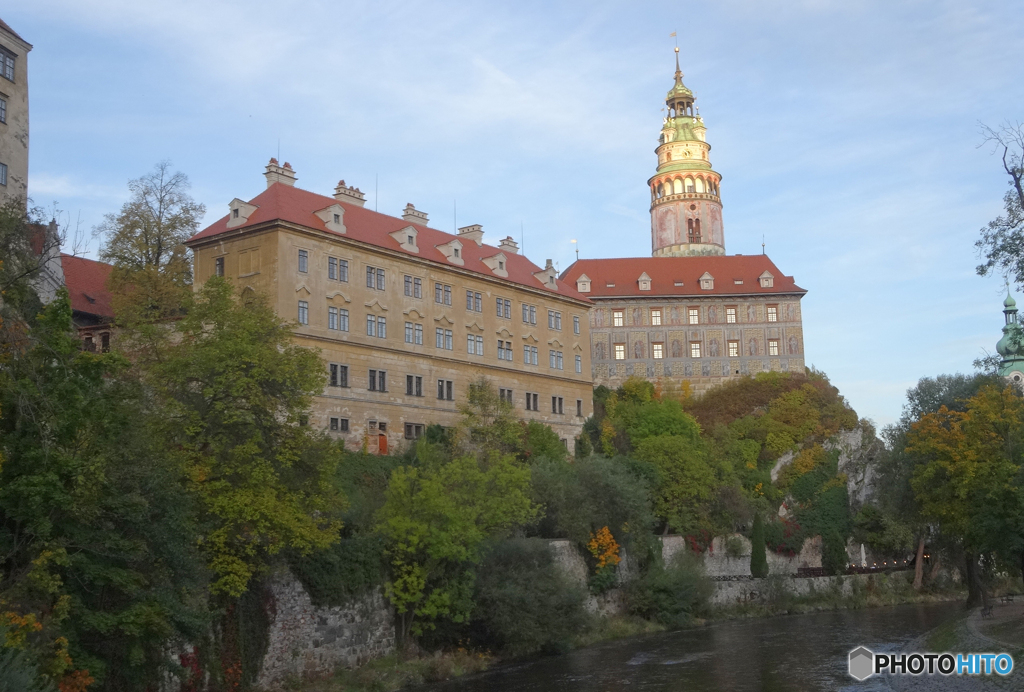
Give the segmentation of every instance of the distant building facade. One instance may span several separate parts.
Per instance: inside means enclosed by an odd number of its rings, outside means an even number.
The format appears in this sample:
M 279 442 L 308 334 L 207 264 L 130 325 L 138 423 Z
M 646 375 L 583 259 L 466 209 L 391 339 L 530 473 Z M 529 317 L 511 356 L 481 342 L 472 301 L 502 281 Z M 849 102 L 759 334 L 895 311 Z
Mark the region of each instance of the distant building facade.
M 732 377 L 767 371 L 805 371 L 801 300 L 806 291 L 781 272 L 766 255 L 726 255 L 720 191 L 721 175 L 712 169 L 704 122 L 695 106 L 693 93 L 683 84 L 677 55 L 675 83 L 666 98 L 667 113 L 657 147 L 658 168 L 650 180 L 652 258 L 577 259 L 561 276 L 592 301 L 590 355 L 595 385 L 618 386 L 629 376 L 688 383 L 696 392 L 704 391 Z
M 29 130 L 28 67 L 27 59 L 32 47 L 0 18 L 0 204 L 12 199 L 24 199 L 27 195 L 28 174 Z
M 340 182 L 331 197 L 296 188 L 294 170 L 272 159 L 266 170 L 267 188 L 250 201 L 232 200 L 228 214 L 190 239 L 197 285 L 215 275 L 227 276 L 241 290 L 266 295 L 280 317 L 295 322 L 294 337 L 297 344 L 321 349 L 329 382 L 315 402 L 313 423 L 344 439 L 350 448 L 383 453 L 420 436 L 427 424 L 453 425 L 459 418 L 458 405 L 465 401 L 469 383 L 484 376 L 503 398 L 513 403 L 522 418 L 550 424 L 570 450 L 592 410 L 589 299 L 558 278 L 550 260 L 543 269 L 522 256 L 511 237 L 487 246 L 480 226 L 464 226 L 455 236 L 428 227 L 428 215 L 408 205 L 400 219 L 367 209 L 361 192 Z

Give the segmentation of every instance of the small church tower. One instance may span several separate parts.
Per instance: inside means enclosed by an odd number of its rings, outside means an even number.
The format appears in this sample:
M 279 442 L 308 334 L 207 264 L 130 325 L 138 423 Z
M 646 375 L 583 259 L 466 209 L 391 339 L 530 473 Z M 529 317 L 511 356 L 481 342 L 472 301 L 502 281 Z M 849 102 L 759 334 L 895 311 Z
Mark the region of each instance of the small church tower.
M 1002 338 L 997 342 L 996 349 L 1001 358 L 998 374 L 1016 383 L 1024 383 L 1024 330 L 1018 320 L 1016 302 L 1008 293 L 1004 303 L 1004 309 L 1005 321 Z
M 719 190 L 721 175 L 712 170 L 709 158 L 710 147 L 705 138 L 706 129 L 695 103 L 694 93 L 683 84 L 677 46 L 675 84 L 666 96 L 666 113 L 657 149 L 658 165 L 656 173 L 648 182 L 651 194 L 652 253 L 654 257 L 672 256 L 725 255 L 721 200 Z

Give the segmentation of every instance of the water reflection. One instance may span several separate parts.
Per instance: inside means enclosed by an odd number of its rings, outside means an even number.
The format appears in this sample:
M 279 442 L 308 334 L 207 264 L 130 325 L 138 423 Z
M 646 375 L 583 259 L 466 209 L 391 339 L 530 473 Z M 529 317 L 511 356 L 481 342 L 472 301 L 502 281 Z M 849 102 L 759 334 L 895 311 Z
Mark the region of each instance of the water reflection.
M 873 679 L 857 684 L 846 673 L 846 656 L 850 650 L 862 644 L 877 652 L 894 651 L 958 612 L 959 604 L 901 606 L 853 611 L 840 611 L 771 618 L 730 621 L 681 632 L 647 636 L 595 646 L 560 656 L 500 668 L 484 674 L 431 687 L 434 692 L 599 692 L 632 689 L 652 692 L 689 690 L 743 692 L 807 692 L 815 690 L 889 690 L 883 681 Z

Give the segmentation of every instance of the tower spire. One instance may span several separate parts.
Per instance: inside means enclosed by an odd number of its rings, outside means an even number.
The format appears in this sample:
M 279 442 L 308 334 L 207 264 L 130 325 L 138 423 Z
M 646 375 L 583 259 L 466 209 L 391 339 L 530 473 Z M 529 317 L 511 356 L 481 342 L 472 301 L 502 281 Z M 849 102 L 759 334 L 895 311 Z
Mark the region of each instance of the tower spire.
M 679 58 L 679 48 L 675 46 L 675 81 L 665 98 L 667 116 L 664 120 L 657 150 L 658 164 L 655 174 L 648 180 L 651 196 L 652 253 L 657 256 L 720 255 L 725 253 L 721 200 L 719 194 L 720 175 L 712 169 L 709 157 L 711 148 L 705 139 L 706 130 L 703 119 L 696 111 L 694 93 L 683 84 Z

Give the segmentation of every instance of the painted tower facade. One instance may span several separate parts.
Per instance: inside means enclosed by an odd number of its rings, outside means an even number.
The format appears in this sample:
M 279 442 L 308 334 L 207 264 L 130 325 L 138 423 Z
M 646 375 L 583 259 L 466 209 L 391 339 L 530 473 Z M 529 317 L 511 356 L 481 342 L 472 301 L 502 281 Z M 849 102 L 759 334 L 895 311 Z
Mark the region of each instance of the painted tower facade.
M 1004 311 L 1005 323 L 1003 329 L 1003 335 L 996 345 L 996 349 L 1001 359 L 998 372 L 1000 376 L 1007 378 L 1018 385 L 1024 383 L 1024 332 L 1018 320 L 1016 302 L 1008 293 L 1004 303 Z
M 666 113 L 657 149 L 658 165 L 656 174 L 648 180 L 651 194 L 652 254 L 657 257 L 725 255 L 725 250 L 720 189 L 721 175 L 712 169 L 709 156 L 711 147 L 706 141 L 706 129 L 695 103 L 694 94 L 683 83 L 676 47 L 675 84 L 666 96 Z

